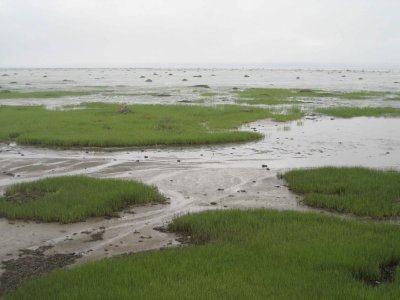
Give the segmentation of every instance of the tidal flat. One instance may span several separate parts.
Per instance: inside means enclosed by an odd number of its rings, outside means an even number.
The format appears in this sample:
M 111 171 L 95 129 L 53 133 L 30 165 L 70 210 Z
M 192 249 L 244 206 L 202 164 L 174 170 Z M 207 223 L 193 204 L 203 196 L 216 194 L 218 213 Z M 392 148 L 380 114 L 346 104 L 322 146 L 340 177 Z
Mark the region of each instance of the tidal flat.
M 122 208 L 105 218 L 100 216 L 68 224 L 0 218 L 1 293 L 16 299 L 32 296 L 38 298 L 75 296 L 81 293 L 90 298 L 92 290 L 88 275 L 94 276 L 106 287 L 101 293 L 127 298 L 134 293 L 142 298 L 151 298 L 159 292 L 170 298 L 182 298 L 183 293 L 199 291 L 198 297 L 222 297 L 221 291 L 230 298 L 262 298 L 269 294 L 284 299 L 299 294 L 298 286 L 305 298 L 317 295 L 323 298 L 398 298 L 398 249 L 396 232 L 399 222 L 396 215 L 389 216 L 377 202 L 372 211 L 378 213 L 377 220 L 343 209 L 339 212 L 308 206 L 302 193 L 296 194 L 287 180 L 278 176 L 294 169 L 324 167 L 367 167 L 372 171 L 400 170 L 400 119 L 396 113 L 384 116 L 367 111 L 399 110 L 400 74 L 392 72 L 270 70 L 201 70 L 81 69 L 77 70 L 46 70 L 46 78 L 42 70 L 20 70 L 17 75 L 0 78 L 0 89 L 24 91 L 71 90 L 108 90 L 97 94 L 49 98 L 2 99 L 2 141 L 0 145 L 0 191 L 3 197 L 11 186 L 59 176 L 83 176 L 92 178 L 137 181 L 156 188 L 165 198 L 165 202 Z M 150 141 L 158 131 L 158 141 L 171 139 L 190 127 L 208 134 L 222 133 L 234 136 L 246 135 L 257 137 L 240 142 L 231 139 L 218 143 L 196 142 L 192 148 L 184 144 L 142 144 L 135 147 L 126 147 L 126 141 L 140 135 Z M 281 89 L 280 99 L 297 101 L 288 103 L 246 103 L 239 93 L 257 89 L 261 94 Z M 321 109 L 342 109 L 354 111 L 349 118 L 324 114 Z M 396 190 L 382 183 L 380 193 L 397 200 Z M 123 266 L 147 269 L 133 275 L 111 270 L 123 270 Z M 48 143 L 24 143 L 22 137 L 28 139 L 35 136 Z M 344 196 L 358 185 L 350 182 L 350 186 L 340 186 Z M 53 147 L 54 140 L 70 140 L 70 145 Z M 161 266 L 165 267 L 159 277 L 148 277 Z M 49 266 L 40 273 L 34 271 L 37 265 Z M 360 197 L 357 208 L 368 209 Z M 92 138 L 98 145 L 92 149 L 87 142 Z M 105 270 L 111 271 L 109 280 L 104 281 Z M 50 270 L 73 264 L 68 270 Z M 81 285 L 73 281 L 73 275 L 80 279 Z M 129 126 L 136 121 L 141 124 L 135 128 Z M 305 95 L 292 97 L 293 91 Z M 62 293 L 67 288 L 72 292 L 68 295 Z M 347 94 L 347 98 L 331 94 Z M 104 147 L 106 139 L 111 147 Z M 346 177 L 338 171 L 338 178 Z M 352 255 L 363 252 L 366 256 Z M 124 142 L 111 144 L 111 140 Z M 135 285 L 141 289 L 130 290 Z

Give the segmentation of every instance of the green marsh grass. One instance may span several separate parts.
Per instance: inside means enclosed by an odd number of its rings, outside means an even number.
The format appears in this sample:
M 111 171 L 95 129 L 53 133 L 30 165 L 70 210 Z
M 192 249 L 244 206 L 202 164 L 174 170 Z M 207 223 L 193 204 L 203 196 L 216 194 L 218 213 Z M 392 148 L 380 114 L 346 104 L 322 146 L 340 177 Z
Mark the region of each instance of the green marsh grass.
M 0 91 L 0 99 L 10 99 L 31 98 L 57 98 L 69 96 L 83 96 L 95 94 L 97 92 L 89 91 L 46 91 L 28 92 L 10 91 L 8 92 Z
M 249 88 L 241 91 L 237 92 L 239 98 L 238 102 L 243 102 L 249 104 L 265 104 L 270 105 L 298 103 L 305 98 L 321 98 L 326 97 L 350 100 L 364 100 L 374 98 L 384 98 L 392 94 L 387 92 L 373 91 L 362 91 L 348 92 L 330 91 L 307 89 L 297 89 L 275 88 Z
M 282 175 L 288 183 L 291 190 L 298 194 L 304 195 L 304 203 L 309 206 L 337 211 L 343 213 L 349 213 L 360 216 L 368 216 L 376 218 L 395 217 L 400 216 L 400 172 L 376 170 L 363 168 L 346 168 L 324 167 L 324 168 L 297 170 L 290 171 Z
M 370 117 L 400 117 L 400 108 L 382 107 L 334 107 L 330 108 L 319 108 L 314 111 L 319 113 L 336 117 L 342 118 L 363 117 L 361 116 Z
M 57 222 L 66 223 L 82 221 L 90 217 L 113 216 L 119 211 L 128 206 L 136 204 L 144 204 L 156 202 L 165 202 L 164 196 L 160 194 L 156 188 L 138 182 L 109 179 L 99 179 L 82 176 L 65 176 L 63 177 L 55 177 L 27 183 L 17 184 L 7 188 L 5 196 L 0 197 L 0 217 L 6 217 L 10 219 L 19 219 L 49 222 Z
M 127 113 L 119 113 L 120 105 L 116 104 L 86 103 L 81 109 L 71 110 L 47 110 L 42 107 L 0 106 L 0 140 L 14 139 L 20 144 L 61 147 L 107 147 L 177 145 L 196 145 L 251 141 L 263 138 L 261 134 L 253 132 L 238 131 L 235 129 L 244 124 L 260 119 L 270 118 L 277 121 L 288 121 L 302 117 L 301 111 L 282 113 L 260 108 L 251 108 L 233 105 L 208 107 L 181 105 L 127 105 Z
M 202 95 L 200 96 L 207 97 L 211 97 L 219 95 L 218 93 L 212 92 L 205 92 L 200 94 Z
M 229 210 L 207 212 L 179 217 L 170 226 L 171 230 L 189 236 L 194 246 L 142 253 L 108 259 L 68 269 L 54 271 L 48 275 L 31 281 L 9 295 L 4 299 L 61 299 L 248 299 L 398 299 L 400 295 L 400 277 L 396 274 L 392 280 L 382 278 L 382 267 L 390 263 L 398 264 L 400 257 L 400 232 L 398 226 L 383 224 L 371 224 L 312 213 L 284 212 L 264 210 L 243 211 Z

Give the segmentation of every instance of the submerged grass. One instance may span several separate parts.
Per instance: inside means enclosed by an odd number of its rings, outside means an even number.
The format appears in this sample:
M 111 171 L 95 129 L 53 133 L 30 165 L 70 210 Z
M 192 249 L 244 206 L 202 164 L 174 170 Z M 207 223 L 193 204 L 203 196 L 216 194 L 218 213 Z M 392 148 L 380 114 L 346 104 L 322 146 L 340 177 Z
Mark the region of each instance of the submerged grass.
M 10 99 L 31 98 L 58 98 L 68 96 L 82 96 L 91 95 L 96 93 L 98 92 L 88 91 L 44 91 L 30 92 L 8 91 L 2 90 L 4 91 L 0 91 L 0 99 Z
M 361 107 L 363 108 L 357 107 L 333 107 L 331 108 L 319 108 L 314 111 L 327 115 L 343 118 L 348 118 L 365 116 L 366 117 L 400 117 L 400 108 L 382 107 Z
M 6 217 L 10 219 L 20 219 L 41 221 L 48 222 L 57 222 L 66 223 L 82 221 L 89 217 L 112 216 L 117 212 L 130 205 L 137 204 L 145 204 L 155 202 L 165 202 L 164 196 L 160 194 L 156 188 L 138 182 L 109 179 L 99 179 L 82 176 L 65 176 L 45 179 L 27 183 L 23 183 L 11 186 L 6 191 L 6 195 L 0 198 L 0 217 Z
M 236 128 L 243 124 L 260 119 L 270 118 L 279 121 L 287 121 L 301 117 L 302 113 L 298 111 L 294 112 L 281 113 L 259 108 L 251 108 L 235 105 L 208 107 L 181 105 L 131 105 L 122 107 L 118 104 L 110 104 L 93 103 L 85 104 L 86 108 L 77 110 L 62 110 L 58 111 L 50 110 L 40 107 L 0 106 L 0 140 L 14 139 L 21 144 L 69 147 L 107 147 L 173 145 L 194 145 L 250 141 L 262 138 L 262 134 L 251 132 L 237 131 Z
M 306 98 L 320 98 L 327 97 L 351 100 L 363 100 L 380 97 L 384 98 L 393 94 L 379 91 L 362 91 L 348 92 L 328 91 L 309 89 L 296 89 L 274 88 L 249 88 L 238 92 L 239 102 L 244 102 L 250 104 L 265 104 L 269 105 L 284 104 L 297 103 Z
M 282 175 L 287 181 L 291 190 L 296 193 L 304 195 L 304 203 L 313 207 L 321 208 L 363 216 L 368 216 L 377 218 L 394 217 L 400 216 L 400 172 L 375 170 L 363 168 L 344 168 L 326 167 L 322 168 L 290 171 Z
M 386 277 L 383 271 L 387 265 L 396 266 L 400 260 L 400 233 L 398 226 L 382 224 L 370 224 L 311 213 L 283 212 L 263 210 L 246 211 L 230 210 L 208 212 L 180 217 L 170 225 L 170 229 L 188 236 L 196 246 L 144 253 L 108 259 L 65 270 L 57 270 L 42 278 L 35 279 L 4 298 L 7 299 L 188 299 L 294 299 L 398 299 L 400 295 L 400 278 L 396 273 Z

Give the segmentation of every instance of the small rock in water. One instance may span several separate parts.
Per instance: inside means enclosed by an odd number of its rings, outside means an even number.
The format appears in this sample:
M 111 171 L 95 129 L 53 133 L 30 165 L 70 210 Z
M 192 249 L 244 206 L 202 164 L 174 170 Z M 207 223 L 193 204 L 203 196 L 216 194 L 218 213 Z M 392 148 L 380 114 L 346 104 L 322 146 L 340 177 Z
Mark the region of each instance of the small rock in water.
M 223 191 L 225 189 L 221 188 L 216 189 L 219 191 Z
M 216 205 L 218 203 L 214 202 L 210 202 L 211 205 Z
M 269 166 L 265 164 L 264 165 L 263 163 L 262 168 L 267 168 Z
M 145 76 L 141 75 L 143 76 L 138 77 L 141 78 L 145 78 Z
M 246 78 L 250 77 L 250 76 L 246 74 L 246 75 L 243 76 Z
M 152 80 L 151 79 L 147 79 L 147 80 L 144 81 L 146 82 L 152 82 Z
M 183 78 L 182 81 L 189 81 L 185 78 Z
M 296 77 L 296 79 L 300 79 L 300 77 Z

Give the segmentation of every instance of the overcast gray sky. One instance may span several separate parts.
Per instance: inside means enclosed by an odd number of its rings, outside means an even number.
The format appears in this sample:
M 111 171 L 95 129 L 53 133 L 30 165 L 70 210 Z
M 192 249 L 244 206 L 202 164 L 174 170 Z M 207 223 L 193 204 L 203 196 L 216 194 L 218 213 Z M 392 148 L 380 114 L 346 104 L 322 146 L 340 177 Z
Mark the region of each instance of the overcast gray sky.
M 65 67 L 160 66 L 246 65 L 251 66 L 294 65 L 331 65 L 400 66 L 400 0 L 117 0 L 0 0 L 0 67 Z

